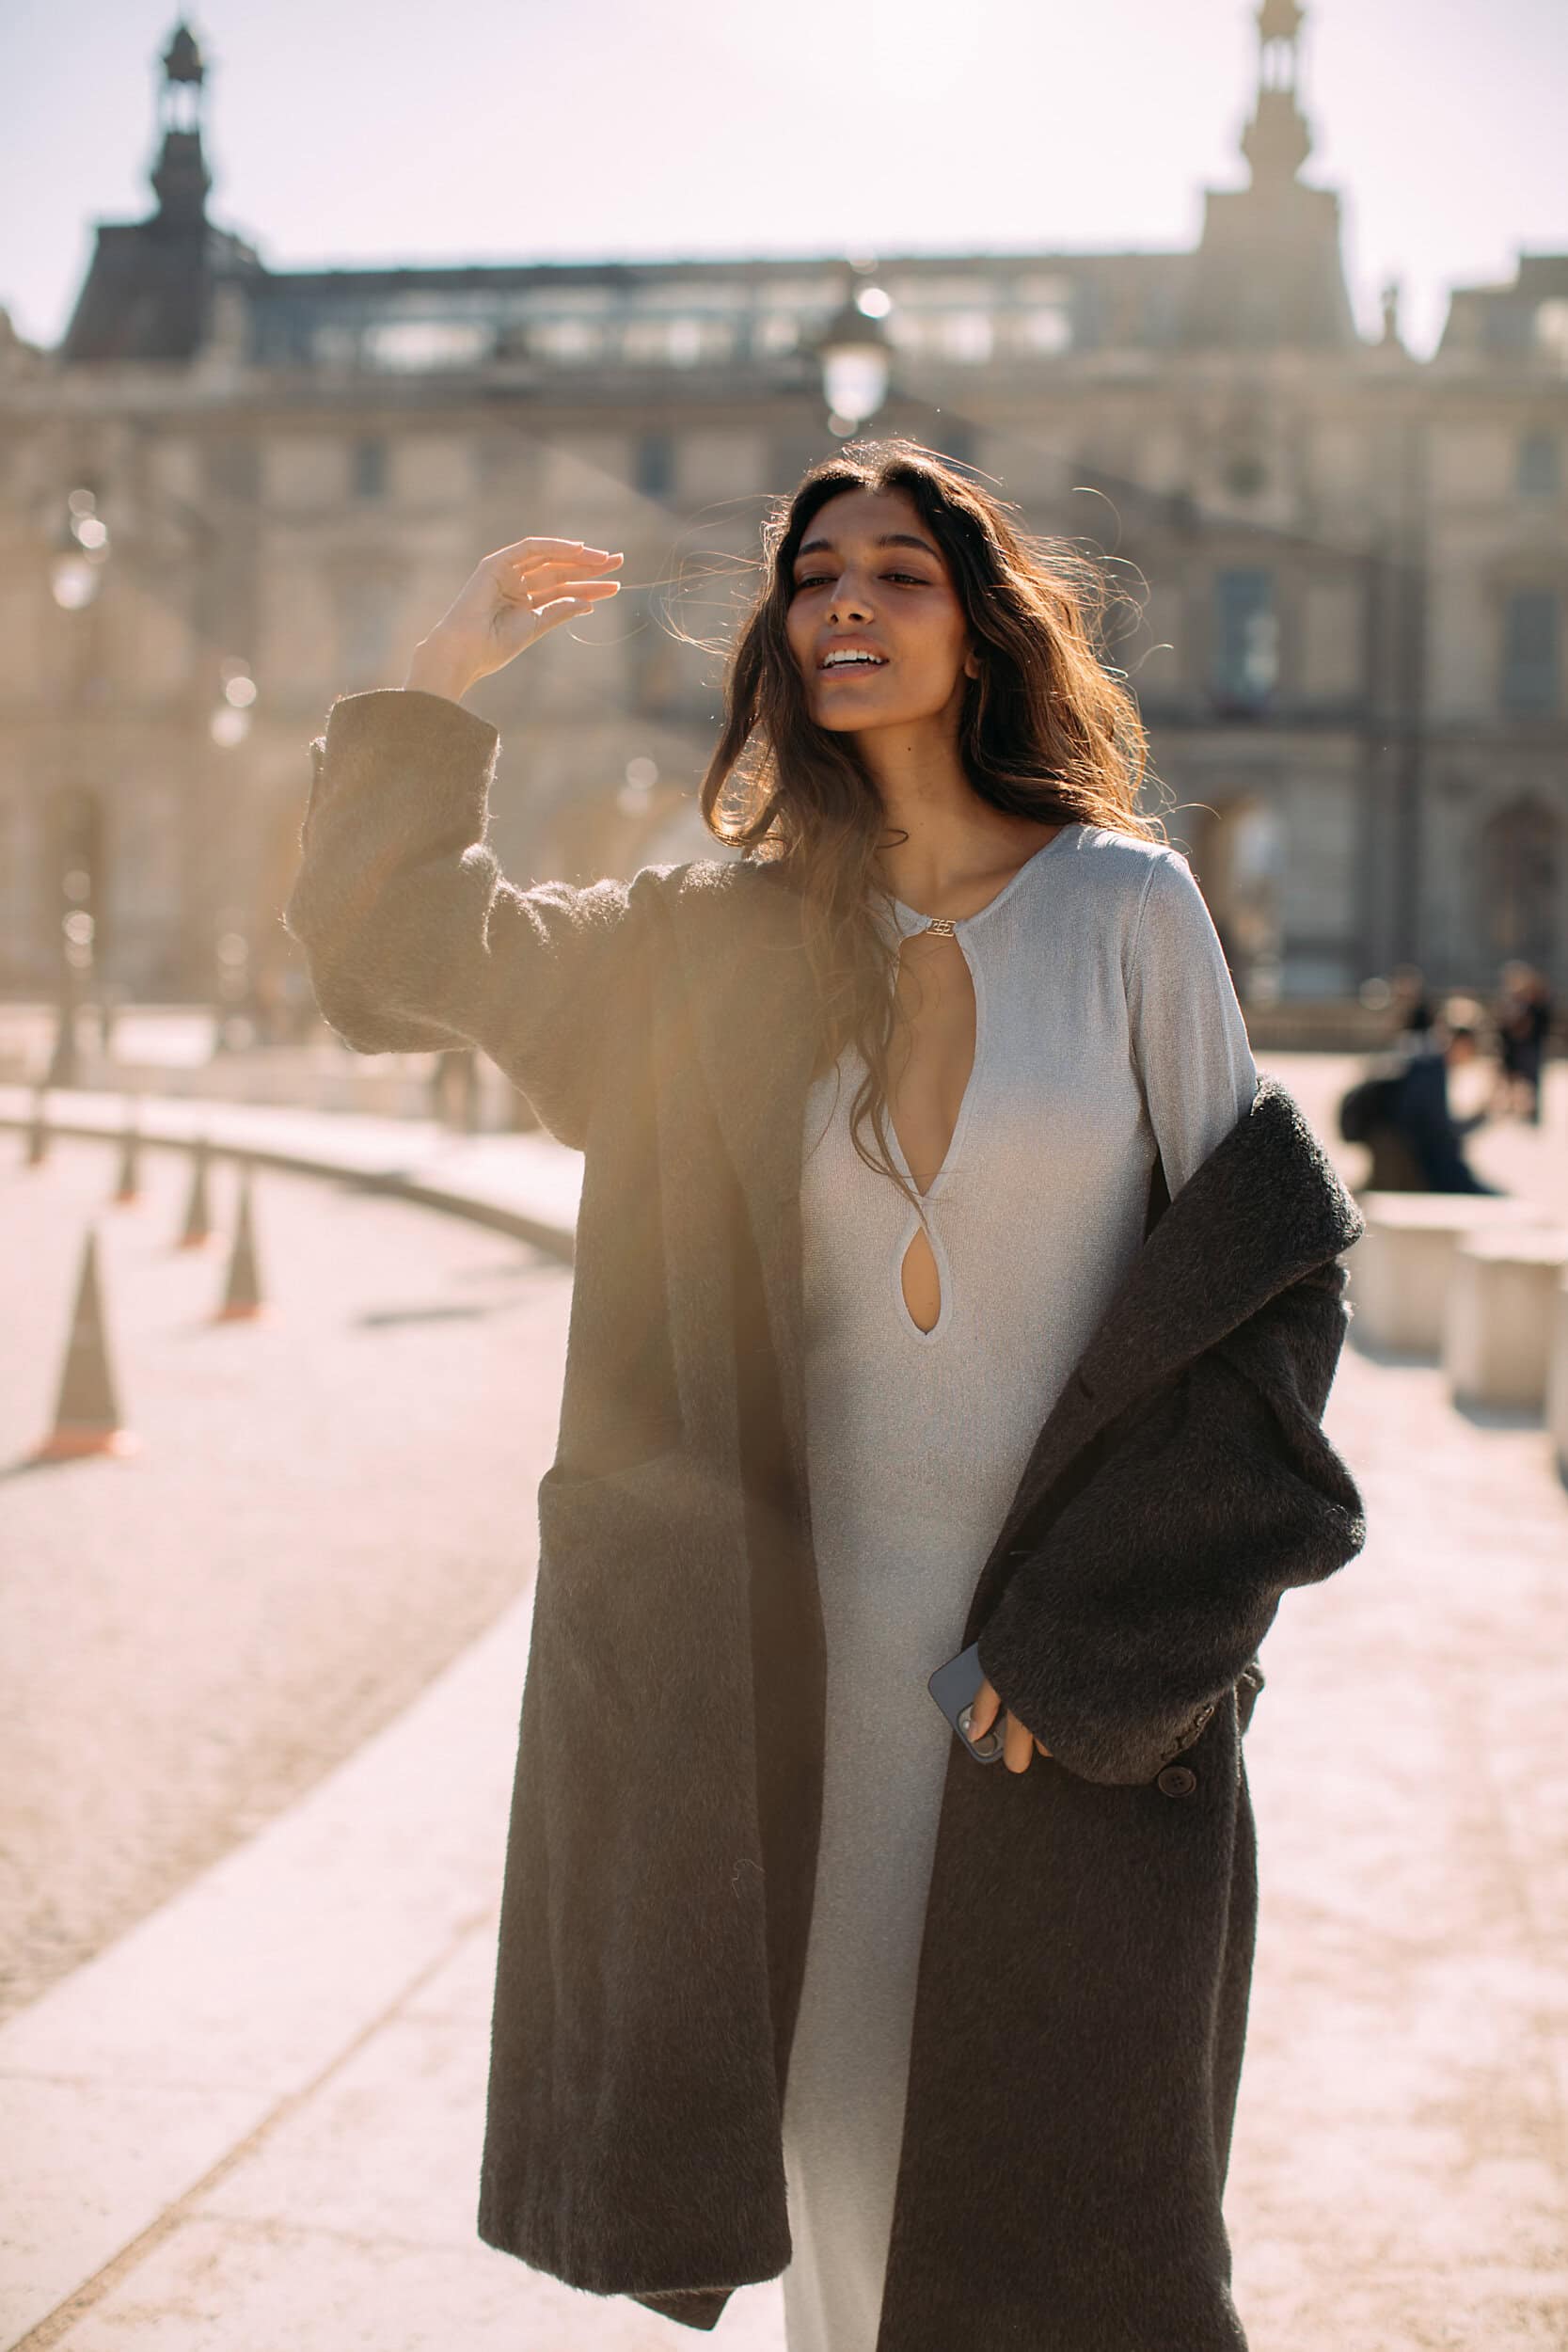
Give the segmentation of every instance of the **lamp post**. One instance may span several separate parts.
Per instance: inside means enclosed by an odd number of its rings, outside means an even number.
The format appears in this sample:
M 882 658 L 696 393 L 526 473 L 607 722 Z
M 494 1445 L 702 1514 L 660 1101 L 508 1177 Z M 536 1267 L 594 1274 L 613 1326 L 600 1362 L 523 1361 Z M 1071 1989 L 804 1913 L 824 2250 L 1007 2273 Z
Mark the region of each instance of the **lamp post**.
M 890 386 L 892 346 L 885 322 L 893 308 L 892 298 L 864 267 L 853 269 L 845 299 L 814 346 L 821 367 L 824 397 L 829 410 L 828 429 L 840 438 L 848 438 L 880 409 Z
M 60 864 L 58 878 L 61 898 L 68 902 L 58 918 L 58 950 L 55 1036 L 44 1083 L 51 1087 L 71 1088 L 79 1082 L 76 1014 L 89 985 L 94 965 L 96 919 L 92 905 L 93 881 L 90 830 L 77 795 L 59 805 Z M 71 488 L 51 539 L 48 572 L 51 596 L 60 611 L 80 612 L 97 599 L 110 551 L 108 529 L 97 513 L 97 491 L 85 484 Z
M 51 596 L 61 612 L 79 612 L 98 600 L 111 556 L 110 532 L 99 510 L 98 485 L 84 483 L 67 492 L 63 513 L 49 540 L 48 576 Z M 74 905 L 64 916 L 56 1033 L 48 1083 L 64 1086 L 76 1083 L 75 1012 L 94 963 L 95 914 Z M 229 655 L 220 660 L 218 690 L 206 714 L 207 734 L 219 752 L 234 749 L 248 737 L 259 691 L 247 659 Z M 205 552 L 215 546 L 220 534 L 198 509 L 167 491 L 150 492 L 144 484 L 137 492 L 199 532 Z M 69 855 L 61 883 L 67 898 L 97 899 L 96 858 L 82 874 L 83 858 Z M 138 566 L 133 554 L 132 570 L 157 594 L 157 577 L 149 566 Z M 198 619 L 196 625 L 198 639 L 212 643 Z M 125 555 L 118 552 L 116 569 L 123 567 Z M 182 601 L 182 618 L 192 617 Z
M 53 598 L 63 611 L 77 611 L 95 600 L 110 551 L 107 527 L 98 516 L 96 491 L 81 485 L 68 493 L 65 515 L 55 533 L 50 563 L 50 582 Z

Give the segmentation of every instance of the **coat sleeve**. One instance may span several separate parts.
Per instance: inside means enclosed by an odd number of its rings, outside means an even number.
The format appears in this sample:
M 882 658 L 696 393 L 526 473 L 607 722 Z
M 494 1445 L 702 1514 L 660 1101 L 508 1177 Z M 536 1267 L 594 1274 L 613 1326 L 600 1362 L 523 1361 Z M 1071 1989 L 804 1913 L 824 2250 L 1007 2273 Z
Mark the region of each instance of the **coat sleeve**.
M 1171 1199 L 1249 1107 L 1259 1080 L 1245 1023 L 1212 918 L 1187 860 L 1174 849 L 1159 848 L 1150 863 L 1125 974 L 1132 1043 L 1148 1114 L 1159 1149 Z
M 304 950 L 317 1003 L 325 1020 L 358 1052 L 417 1051 L 467 1041 L 481 1046 L 529 1098 L 544 1125 L 562 1141 L 581 1149 L 596 1080 L 601 1043 L 631 927 L 628 883 L 606 880 L 586 887 L 546 882 L 522 890 L 507 880 L 485 838 L 499 738 L 495 728 L 451 699 L 417 690 L 377 690 L 338 698 L 311 752 L 314 771 L 301 834 L 302 859 L 282 918 Z
M 1320 1425 L 1349 1317 L 1341 1301 L 1347 1271 L 1338 1258 L 1303 1276 L 1136 1406 L 1088 1450 L 1093 1467 L 1040 1534 L 1022 1528 L 1001 1598 L 978 1637 L 978 1661 L 1005 1703 L 1069 1772 L 1105 1784 L 1144 1783 L 1196 1740 L 1227 1690 L 1248 1667 L 1288 1589 L 1321 1581 L 1359 1552 L 1367 1540 L 1363 1502 L 1350 1471 Z

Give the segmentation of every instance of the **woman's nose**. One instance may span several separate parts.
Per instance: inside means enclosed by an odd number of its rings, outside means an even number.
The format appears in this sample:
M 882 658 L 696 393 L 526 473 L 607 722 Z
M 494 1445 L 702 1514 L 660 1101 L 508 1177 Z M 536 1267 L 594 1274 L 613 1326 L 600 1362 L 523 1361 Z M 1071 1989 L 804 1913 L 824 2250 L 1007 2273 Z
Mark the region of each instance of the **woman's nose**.
M 829 618 L 835 622 L 865 619 L 869 610 L 869 599 L 862 587 L 847 581 L 841 581 L 830 602 Z

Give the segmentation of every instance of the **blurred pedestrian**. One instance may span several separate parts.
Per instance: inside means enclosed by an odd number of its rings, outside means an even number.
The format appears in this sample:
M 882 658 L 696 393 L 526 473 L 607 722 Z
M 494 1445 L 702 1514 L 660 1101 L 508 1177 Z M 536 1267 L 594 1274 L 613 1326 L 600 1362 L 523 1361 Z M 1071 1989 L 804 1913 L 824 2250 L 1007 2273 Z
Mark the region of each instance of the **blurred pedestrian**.
M 1542 1073 L 1546 1043 L 1552 1026 L 1554 1008 L 1546 977 L 1523 960 L 1512 960 L 1503 966 L 1495 1017 L 1499 1043 L 1498 1107 L 1518 1113 L 1528 1124 L 1542 1123 Z
M 1407 961 L 1396 966 L 1389 979 L 1393 1036 L 1396 1043 L 1407 1039 L 1420 1040 L 1429 1036 L 1438 1017 L 1436 1008 L 1419 965 Z

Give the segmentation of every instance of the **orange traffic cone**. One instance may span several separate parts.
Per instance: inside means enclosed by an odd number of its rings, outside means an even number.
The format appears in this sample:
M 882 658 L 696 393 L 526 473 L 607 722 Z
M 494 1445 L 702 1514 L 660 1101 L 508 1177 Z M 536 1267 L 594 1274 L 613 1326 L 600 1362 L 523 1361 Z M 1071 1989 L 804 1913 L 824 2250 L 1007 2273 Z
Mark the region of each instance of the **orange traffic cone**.
M 139 1098 L 132 1097 L 122 1137 L 122 1145 L 117 1188 L 112 1200 L 118 1204 L 133 1204 L 141 1200 L 140 1164 Z
M 208 1184 L 210 1158 L 210 1145 L 206 1134 L 198 1136 L 194 1146 L 192 1178 L 183 1228 L 177 1248 L 187 1249 L 206 1247 L 213 1236 Z
M 214 1321 L 241 1320 L 273 1321 L 273 1311 L 261 1296 L 257 1269 L 252 1211 L 250 1161 L 246 1158 L 240 1163 L 240 1186 L 237 1222 L 230 1263 L 225 1299 Z
M 48 1159 L 51 1137 L 47 1123 L 47 1088 L 40 1084 L 35 1088 L 33 1111 L 29 1124 L 24 1166 L 31 1167 L 44 1165 Z
M 139 1451 L 141 1438 L 121 1425 L 101 1310 L 96 1229 L 89 1226 L 84 1251 L 71 1327 L 61 1378 L 54 1429 L 29 1457 L 35 1462 L 49 1462 L 92 1454 L 128 1455 Z

